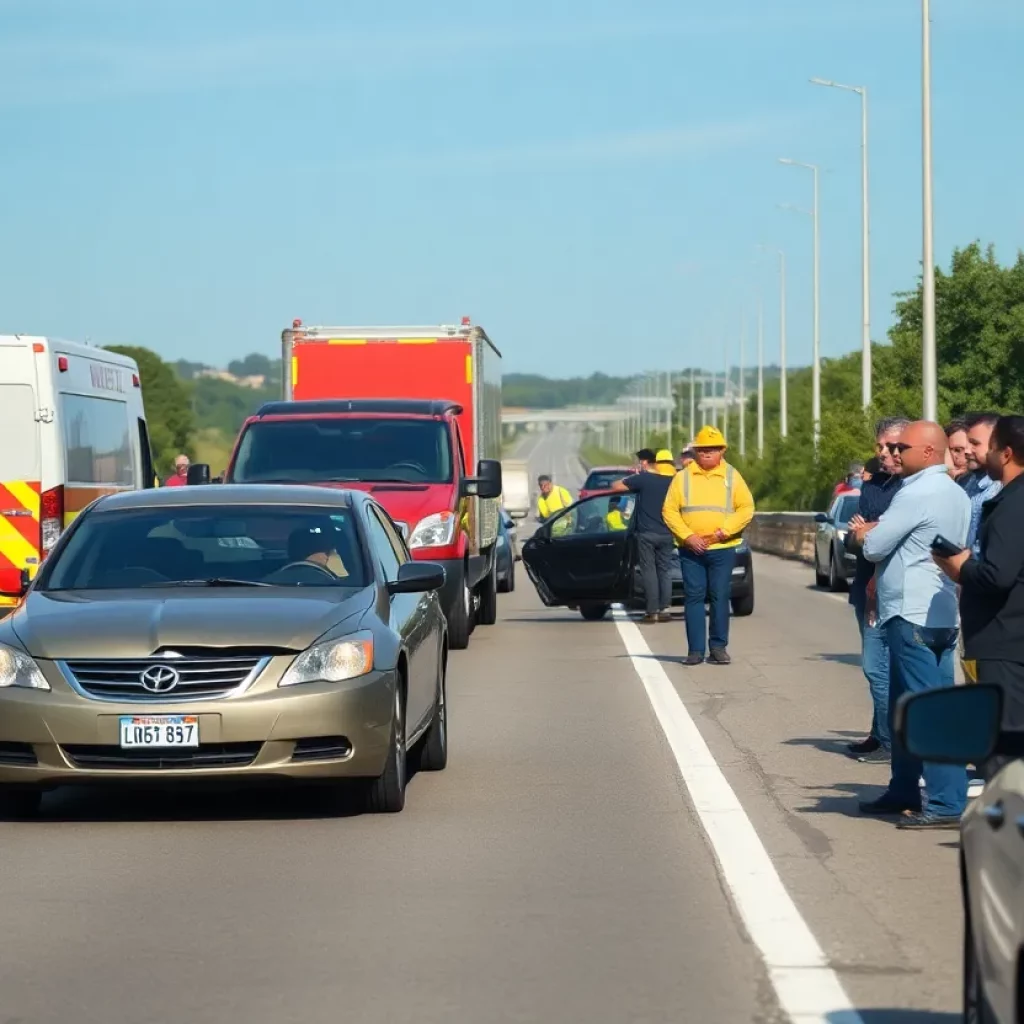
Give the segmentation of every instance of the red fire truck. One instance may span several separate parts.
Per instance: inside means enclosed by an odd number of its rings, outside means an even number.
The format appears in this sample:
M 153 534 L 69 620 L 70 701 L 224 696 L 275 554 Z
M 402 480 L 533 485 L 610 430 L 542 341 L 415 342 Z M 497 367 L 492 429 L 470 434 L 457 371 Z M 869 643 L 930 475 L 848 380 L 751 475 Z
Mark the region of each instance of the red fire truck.
M 407 327 L 306 327 L 299 320 L 283 333 L 284 401 L 266 404 L 242 426 L 224 482 L 280 481 L 368 490 L 385 507 L 402 532 L 414 559 L 439 562 L 446 567 L 447 581 L 441 596 L 449 626 L 449 642 L 452 649 L 465 648 L 474 625 L 494 624 L 497 614 L 495 557 L 501 487 L 501 356 L 484 330 L 465 319 L 457 326 Z

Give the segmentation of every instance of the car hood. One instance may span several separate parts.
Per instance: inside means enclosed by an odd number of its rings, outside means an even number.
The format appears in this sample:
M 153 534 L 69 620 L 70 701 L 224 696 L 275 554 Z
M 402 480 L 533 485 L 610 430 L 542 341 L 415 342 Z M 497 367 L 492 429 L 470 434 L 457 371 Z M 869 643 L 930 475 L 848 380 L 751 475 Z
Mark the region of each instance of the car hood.
M 372 603 L 374 590 L 258 588 L 241 590 L 166 590 L 156 593 L 133 591 L 92 591 L 69 593 L 30 593 L 23 606 L 2 624 L 0 635 L 10 628 L 32 656 L 49 659 L 108 657 L 146 657 L 162 649 L 184 647 L 280 649 L 303 650 L 327 631 L 347 619 L 360 617 Z

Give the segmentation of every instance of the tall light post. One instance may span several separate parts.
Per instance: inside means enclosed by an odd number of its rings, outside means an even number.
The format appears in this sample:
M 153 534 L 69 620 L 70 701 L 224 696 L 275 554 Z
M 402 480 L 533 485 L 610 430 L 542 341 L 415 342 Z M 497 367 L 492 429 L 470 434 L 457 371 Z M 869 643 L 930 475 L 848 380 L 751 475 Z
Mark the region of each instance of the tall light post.
M 745 355 L 747 324 L 746 312 L 742 312 L 739 357 L 739 384 L 738 389 L 739 411 L 739 453 L 742 458 L 746 452 L 745 437 Z
M 922 0 L 922 125 L 923 213 L 922 350 L 923 419 L 936 421 L 938 417 L 937 404 L 936 310 L 935 277 L 932 145 L 931 44 L 930 0 Z
M 861 99 L 862 214 L 862 406 L 866 409 L 870 407 L 872 399 L 872 356 L 870 326 L 870 225 L 869 200 L 869 166 L 868 147 L 869 143 L 868 100 L 867 87 L 853 86 L 813 77 L 810 82 L 815 85 L 849 92 L 859 95 Z
M 728 341 L 726 338 L 723 343 L 723 358 L 724 366 L 723 371 L 722 408 L 722 429 L 723 437 L 728 441 L 729 414 L 728 399 L 728 392 L 730 380 L 730 373 L 728 347 Z
M 819 226 L 819 166 L 782 158 L 780 163 L 813 171 L 813 318 L 812 379 L 812 429 L 814 446 L 817 451 L 820 441 L 820 425 L 821 421 L 820 394 L 820 261 Z
M 695 372 L 693 367 L 690 368 L 690 387 L 689 394 L 690 398 L 689 417 L 689 432 L 691 441 L 696 434 L 696 413 L 695 390 Z
M 758 315 L 758 365 L 757 388 L 757 441 L 758 459 L 763 458 L 764 452 L 764 335 L 763 300 L 759 298 Z

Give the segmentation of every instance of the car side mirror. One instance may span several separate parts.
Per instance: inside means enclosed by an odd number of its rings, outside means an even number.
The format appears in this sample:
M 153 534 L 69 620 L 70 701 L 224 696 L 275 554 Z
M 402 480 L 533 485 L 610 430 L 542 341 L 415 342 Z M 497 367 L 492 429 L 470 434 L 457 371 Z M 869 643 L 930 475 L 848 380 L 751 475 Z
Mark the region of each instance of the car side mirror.
M 188 485 L 205 485 L 211 483 L 211 477 L 210 466 L 207 464 L 198 463 L 189 466 L 187 473 L 186 481 Z
M 814 521 L 819 524 L 827 524 L 832 522 L 831 518 L 827 514 L 821 513 L 817 513 L 814 517 Z
M 28 569 L 22 569 L 20 573 L 18 589 L 11 591 L 0 591 L 0 596 L 9 597 L 20 598 L 24 597 L 28 590 L 31 582 Z
M 462 491 L 464 495 L 475 495 L 481 498 L 490 499 L 500 498 L 502 491 L 502 468 L 499 460 L 481 459 L 478 464 L 476 477 L 464 479 Z
M 388 594 L 421 593 L 439 590 L 443 587 L 446 581 L 446 572 L 443 566 L 437 563 L 409 561 L 399 567 L 397 578 L 387 583 Z
M 971 764 L 980 765 L 994 753 L 1000 738 L 1004 696 L 1000 687 L 981 684 L 962 687 L 951 687 L 903 696 L 897 704 L 894 721 L 896 734 L 908 753 L 921 760 L 961 765 Z

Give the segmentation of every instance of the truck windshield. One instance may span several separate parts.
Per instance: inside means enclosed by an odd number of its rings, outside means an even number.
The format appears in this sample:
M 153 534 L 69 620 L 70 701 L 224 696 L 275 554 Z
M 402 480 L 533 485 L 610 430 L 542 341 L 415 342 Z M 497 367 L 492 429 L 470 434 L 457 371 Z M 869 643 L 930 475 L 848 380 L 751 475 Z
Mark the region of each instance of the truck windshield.
M 449 483 L 453 477 L 450 435 L 446 423 L 432 420 L 342 417 L 330 418 L 295 418 L 250 423 L 242 436 L 231 476 L 232 482 L 245 483 L 272 482 L 315 483 L 354 481 L 389 481 L 416 484 Z

